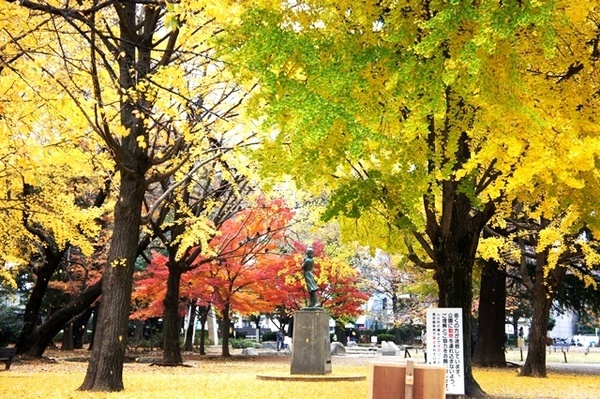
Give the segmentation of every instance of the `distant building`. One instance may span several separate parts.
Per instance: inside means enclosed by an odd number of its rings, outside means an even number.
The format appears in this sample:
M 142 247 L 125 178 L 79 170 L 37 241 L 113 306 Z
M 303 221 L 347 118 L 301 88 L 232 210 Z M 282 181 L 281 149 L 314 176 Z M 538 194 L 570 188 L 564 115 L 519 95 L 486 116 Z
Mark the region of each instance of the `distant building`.
M 576 334 L 577 328 L 578 319 L 576 314 L 572 312 L 565 312 L 561 314 L 555 311 L 552 311 L 552 316 L 555 320 L 555 324 L 552 330 L 549 331 L 548 336 L 554 338 L 564 339 L 570 341 L 575 334 Z

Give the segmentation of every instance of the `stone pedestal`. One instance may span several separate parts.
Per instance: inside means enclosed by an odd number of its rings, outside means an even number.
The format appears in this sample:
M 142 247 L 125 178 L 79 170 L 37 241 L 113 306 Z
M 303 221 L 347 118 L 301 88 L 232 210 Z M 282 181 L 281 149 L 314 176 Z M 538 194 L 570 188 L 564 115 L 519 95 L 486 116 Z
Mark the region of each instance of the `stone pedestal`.
M 332 373 L 331 360 L 331 354 L 329 330 L 329 316 L 327 312 L 320 308 L 311 308 L 296 311 L 294 316 L 293 345 L 291 370 L 291 374 L 304 374 L 321 375 Z

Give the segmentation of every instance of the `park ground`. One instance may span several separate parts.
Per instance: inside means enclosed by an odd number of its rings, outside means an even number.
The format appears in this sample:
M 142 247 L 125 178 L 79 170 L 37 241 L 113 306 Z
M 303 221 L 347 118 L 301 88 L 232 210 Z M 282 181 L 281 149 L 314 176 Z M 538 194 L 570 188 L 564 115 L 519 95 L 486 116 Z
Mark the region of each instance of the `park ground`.
M 231 359 L 220 358 L 217 347 L 204 356 L 191 353 L 184 354 L 185 367 L 163 367 L 152 365 L 153 361 L 160 358 L 160 353 L 129 353 L 124 369 L 125 390 L 117 393 L 100 393 L 78 392 L 77 388 L 83 381 L 87 365 L 86 360 L 90 353 L 86 350 L 70 352 L 48 351 L 44 360 L 17 360 L 9 371 L 0 371 L 0 398 L 85 399 L 105 398 L 116 399 L 130 398 L 151 399 L 156 398 L 259 399 L 335 399 L 368 398 L 369 381 L 302 382 L 294 381 L 268 381 L 256 379 L 257 374 L 289 374 L 291 357 L 287 354 L 265 351 L 256 356 L 242 356 L 239 350 L 234 350 Z M 587 354 L 583 348 L 571 348 L 567 354 L 567 364 L 560 350 L 548 354 L 549 378 L 517 377 L 522 352 L 518 349 L 507 350 L 507 359 L 515 365 L 505 369 L 488 369 L 474 368 L 474 376 L 491 398 L 548 399 L 597 399 L 600 395 L 600 349 L 594 348 Z M 378 353 L 364 352 L 332 357 L 333 376 L 368 375 L 371 363 L 402 363 L 406 360 L 402 354 L 395 356 L 383 356 Z M 412 352 L 415 363 L 424 362 L 422 351 Z

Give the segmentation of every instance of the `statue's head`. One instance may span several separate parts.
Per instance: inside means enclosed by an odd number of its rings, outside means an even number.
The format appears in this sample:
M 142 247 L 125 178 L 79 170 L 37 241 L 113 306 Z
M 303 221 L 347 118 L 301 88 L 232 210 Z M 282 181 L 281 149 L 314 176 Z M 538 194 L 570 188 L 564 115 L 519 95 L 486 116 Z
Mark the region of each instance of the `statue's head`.
M 306 253 L 308 257 L 313 257 L 313 250 L 312 246 L 309 245 L 306 250 Z

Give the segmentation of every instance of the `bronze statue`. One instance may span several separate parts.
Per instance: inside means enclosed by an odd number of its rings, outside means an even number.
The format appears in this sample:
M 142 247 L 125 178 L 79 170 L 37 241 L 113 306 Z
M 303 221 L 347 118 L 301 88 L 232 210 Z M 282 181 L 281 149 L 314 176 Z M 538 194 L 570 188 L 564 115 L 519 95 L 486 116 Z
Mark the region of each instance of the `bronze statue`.
M 315 277 L 313 273 L 314 260 L 313 259 L 313 250 L 311 246 L 308 246 L 306 252 L 306 256 L 303 262 L 302 267 L 307 288 L 310 295 L 310 299 L 308 307 L 316 307 L 318 302 L 317 297 L 317 293 L 318 287 L 315 281 Z

